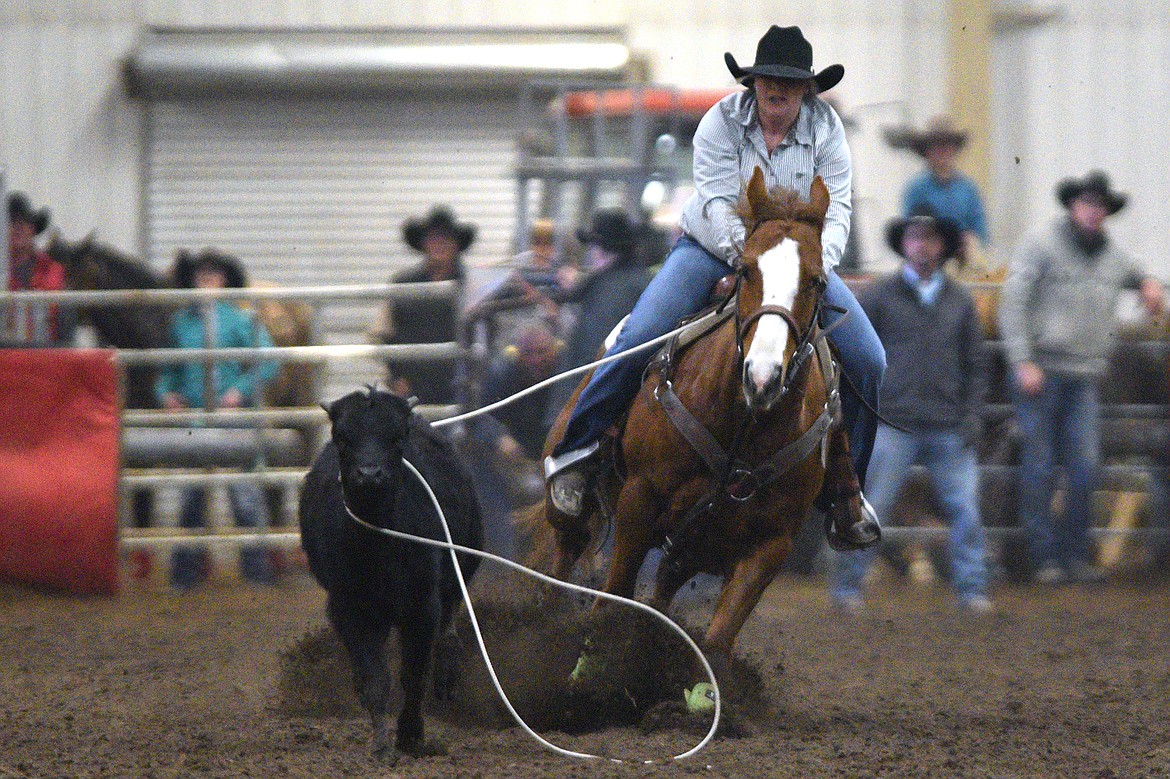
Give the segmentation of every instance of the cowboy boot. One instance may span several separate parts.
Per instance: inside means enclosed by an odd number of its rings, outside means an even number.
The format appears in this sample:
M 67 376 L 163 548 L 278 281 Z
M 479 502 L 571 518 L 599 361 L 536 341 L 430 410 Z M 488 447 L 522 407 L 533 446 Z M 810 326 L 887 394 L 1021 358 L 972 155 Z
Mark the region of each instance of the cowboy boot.
M 583 447 L 569 451 L 557 456 L 549 456 L 545 458 L 543 465 L 550 498 L 555 508 L 562 513 L 574 517 L 580 516 L 584 507 L 585 497 L 591 480 L 597 469 L 597 453 L 601 447 L 597 441 Z

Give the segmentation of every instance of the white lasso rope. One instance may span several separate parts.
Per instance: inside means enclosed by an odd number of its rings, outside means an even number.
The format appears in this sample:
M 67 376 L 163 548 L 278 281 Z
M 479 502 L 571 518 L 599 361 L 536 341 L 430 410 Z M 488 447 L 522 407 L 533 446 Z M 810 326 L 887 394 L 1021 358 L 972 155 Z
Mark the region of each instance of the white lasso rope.
M 477 643 L 495 689 L 515 722 L 527 733 L 542 745 L 563 756 L 590 759 L 603 759 L 616 763 L 626 763 L 622 759 L 568 750 L 551 743 L 533 730 L 517 712 L 500 683 L 483 638 L 456 552 L 462 552 L 497 562 L 547 583 L 632 606 L 654 616 L 680 635 L 698 657 L 711 684 L 714 698 L 714 717 L 707 734 L 697 745 L 683 753 L 672 756 L 669 760 L 683 760 L 697 753 L 713 739 L 720 721 L 721 709 L 721 698 L 714 672 L 702 651 L 686 632 L 666 615 L 638 601 L 556 579 L 500 556 L 454 543 L 443 511 L 429 483 L 412 463 L 403 458 L 403 462 L 424 487 L 439 517 L 446 541 L 441 541 L 376 526 L 358 517 L 349 507 L 342 491 L 344 506 L 351 519 L 369 530 L 399 539 L 447 549 L 450 554 Z M 645 765 L 655 764 L 658 760 L 648 759 L 640 762 Z
M 693 322 L 678 327 L 658 337 L 644 343 L 575 368 L 570 369 L 541 381 L 508 397 L 472 411 L 432 422 L 432 427 L 442 427 L 458 423 L 490 412 L 536 392 L 563 379 L 586 372 L 602 365 L 648 349 L 661 344 L 691 327 Z

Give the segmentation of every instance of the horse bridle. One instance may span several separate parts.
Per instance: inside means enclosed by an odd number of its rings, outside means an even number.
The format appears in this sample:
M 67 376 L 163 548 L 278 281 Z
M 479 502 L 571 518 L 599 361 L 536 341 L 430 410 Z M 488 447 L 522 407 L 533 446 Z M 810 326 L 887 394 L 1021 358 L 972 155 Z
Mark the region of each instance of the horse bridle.
M 792 310 L 784 306 L 765 303 L 742 320 L 737 306 L 735 314 L 737 355 L 739 371 L 743 371 L 745 356 L 744 343 L 749 328 L 763 316 L 772 315 L 781 317 L 788 325 L 791 332 L 797 334 L 793 356 L 785 370 L 782 393 L 787 393 L 801 375 L 804 367 L 815 349 L 815 342 L 837 326 L 841 320 L 824 329 L 819 326 L 822 311 L 826 309 L 841 310 L 824 303 L 824 294 L 827 288 L 827 279 L 823 276 L 817 276 L 813 281 L 815 300 L 813 311 L 807 326 L 802 327 Z M 742 263 L 736 270 L 736 280 L 732 296 L 737 298 L 747 270 Z

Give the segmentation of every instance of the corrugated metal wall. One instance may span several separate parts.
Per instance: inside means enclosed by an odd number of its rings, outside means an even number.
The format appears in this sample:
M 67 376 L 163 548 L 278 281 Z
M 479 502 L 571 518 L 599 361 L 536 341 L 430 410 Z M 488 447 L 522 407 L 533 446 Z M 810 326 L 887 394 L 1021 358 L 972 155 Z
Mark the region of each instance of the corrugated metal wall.
M 533 8 L 496 0 L 453 3 L 346 0 L 195 2 L 191 0 L 37 0 L 0 7 L 0 159 L 11 183 L 54 207 L 58 224 L 73 237 L 94 229 L 127 250 L 145 248 L 139 211 L 142 156 L 141 106 L 125 100 L 119 78 L 119 60 L 131 49 L 137 31 L 149 25 L 188 27 L 331 27 L 625 24 L 632 44 L 644 52 L 653 80 L 698 87 L 729 84 L 721 54 L 730 49 L 742 60 L 750 59 L 760 33 L 772 22 L 801 24 L 815 44 L 818 68 L 839 60 L 847 66 L 847 77 L 837 92 L 844 111 L 854 115 L 859 201 L 873 235 L 896 206 L 897 192 L 916 162 L 884 150 L 877 133 L 883 123 L 908 119 L 920 124 L 945 106 L 946 4 L 920 0 L 874 3 L 867 0 L 801 0 L 783 5 L 729 3 L 725 0 L 610 0 L 586 4 L 539 4 Z M 1058 14 L 1057 20 L 1032 28 L 1000 29 L 993 54 L 993 191 L 989 193 L 996 248 L 1007 251 L 1024 228 L 1053 213 L 1052 186 L 1059 178 L 1101 165 L 1134 197 L 1131 208 L 1115 222 L 1116 235 L 1170 277 L 1170 262 L 1156 227 L 1170 221 L 1170 185 L 1162 174 L 1170 139 L 1166 74 L 1170 68 L 1170 2 L 1063 0 L 1041 6 Z
M 239 255 L 255 278 L 286 285 L 386 282 L 390 274 L 419 260 L 402 239 L 401 225 L 409 218 L 424 216 L 434 204 L 450 205 L 458 219 L 477 225 L 477 239 L 466 256 L 469 265 L 482 265 L 508 257 L 515 218 L 513 168 L 515 96 L 478 95 L 473 99 L 415 94 L 393 98 L 332 100 L 247 99 L 159 102 L 151 105 L 145 214 L 149 258 L 158 267 L 170 266 L 177 249 L 215 246 Z M 363 343 L 377 317 L 378 305 L 368 302 L 350 302 L 324 308 L 319 324 L 325 343 Z M 382 370 L 370 360 L 331 363 L 327 396 L 380 379 Z

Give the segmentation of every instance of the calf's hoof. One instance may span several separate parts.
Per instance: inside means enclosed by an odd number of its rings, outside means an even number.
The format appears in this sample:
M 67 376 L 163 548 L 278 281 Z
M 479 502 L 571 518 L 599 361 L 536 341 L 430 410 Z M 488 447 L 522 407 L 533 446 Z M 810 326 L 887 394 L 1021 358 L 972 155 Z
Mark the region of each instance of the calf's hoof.
M 431 738 L 425 738 L 420 735 L 404 737 L 400 736 L 395 742 L 395 750 L 399 753 L 415 757 L 445 756 L 449 752 L 447 743 L 443 739 Z

